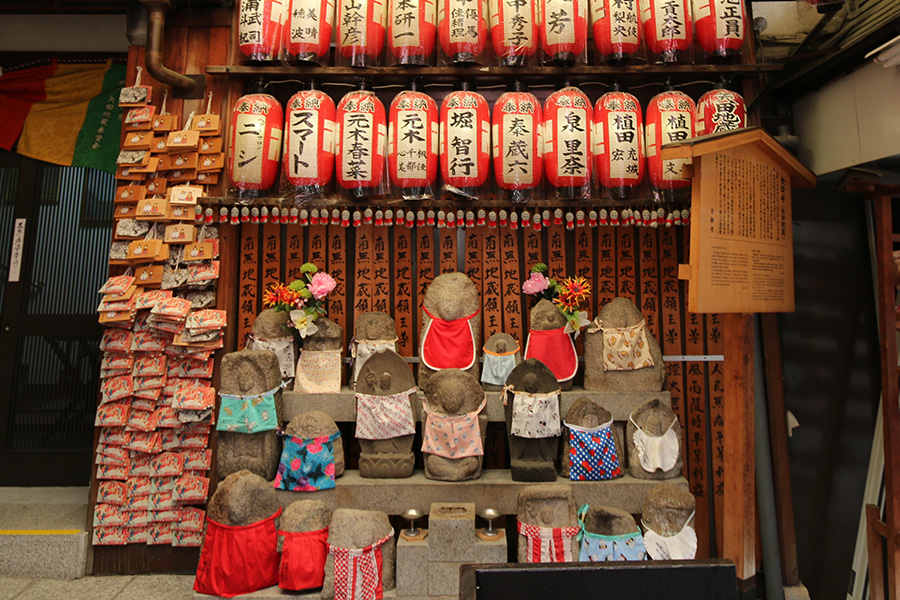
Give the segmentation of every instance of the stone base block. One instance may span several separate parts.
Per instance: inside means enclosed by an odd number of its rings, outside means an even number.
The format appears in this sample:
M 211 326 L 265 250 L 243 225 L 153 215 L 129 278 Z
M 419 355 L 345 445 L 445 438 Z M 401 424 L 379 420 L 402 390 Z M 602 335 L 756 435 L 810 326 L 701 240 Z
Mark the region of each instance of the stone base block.
M 505 529 L 499 529 L 500 535 L 494 540 L 487 541 L 477 537 L 469 557 L 465 562 L 478 564 L 485 563 L 507 563 L 507 541 Z
M 429 554 L 429 541 L 432 537 L 429 535 L 425 540 L 409 541 L 399 537 L 397 542 L 396 575 L 396 588 L 398 596 L 408 597 L 423 595 L 423 571 L 427 569 Z
M 430 562 L 428 565 L 428 593 L 430 597 L 437 596 L 458 594 L 459 588 L 459 575 L 461 562 Z
M 438 562 L 454 562 L 470 561 L 472 547 L 477 539 L 475 532 L 475 503 L 436 502 L 431 504 L 429 515 L 429 561 L 433 563 Z

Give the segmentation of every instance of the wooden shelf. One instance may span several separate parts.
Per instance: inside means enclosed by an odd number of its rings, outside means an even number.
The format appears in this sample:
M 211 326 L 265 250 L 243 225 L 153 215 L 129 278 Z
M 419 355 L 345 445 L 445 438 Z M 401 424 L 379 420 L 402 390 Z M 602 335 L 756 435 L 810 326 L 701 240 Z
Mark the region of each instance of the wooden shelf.
M 412 507 L 428 514 L 432 502 L 474 502 L 477 511 L 486 508 L 495 508 L 505 515 L 516 515 L 517 496 L 521 490 L 537 483 L 512 481 L 510 471 L 506 469 L 483 470 L 480 479 L 461 482 L 434 481 L 426 478 L 423 471 L 416 471 L 411 477 L 402 479 L 366 479 L 359 476 L 359 471 L 347 471 L 337 479 L 335 489 L 311 492 L 276 491 L 280 504 L 285 507 L 294 501 L 312 499 L 324 501 L 332 508 L 361 508 L 383 511 L 391 515 L 397 515 Z M 556 483 L 570 484 L 577 506 L 587 503 L 593 506 L 601 505 L 619 508 L 633 514 L 639 514 L 646 493 L 661 481 L 636 479 L 628 476 L 607 481 L 577 482 L 557 477 Z M 688 489 L 688 483 L 683 477 L 665 480 Z
M 298 413 L 316 410 L 327 412 L 336 422 L 355 422 L 355 394 L 346 387 L 338 394 L 307 394 L 290 391 L 283 392 L 285 420 L 289 420 Z M 572 404 L 581 397 L 585 397 L 598 403 L 611 413 L 615 421 L 626 421 L 633 410 L 644 402 L 653 399 L 661 399 L 666 405 L 670 405 L 670 392 L 624 393 L 616 393 L 589 391 L 582 389 L 562 392 L 560 404 L 561 415 L 565 415 Z M 501 422 L 505 420 L 502 402 L 499 397 L 500 392 L 487 391 L 488 402 L 483 412 L 488 418 L 488 422 Z M 416 420 L 421 420 L 421 402 L 413 402 Z

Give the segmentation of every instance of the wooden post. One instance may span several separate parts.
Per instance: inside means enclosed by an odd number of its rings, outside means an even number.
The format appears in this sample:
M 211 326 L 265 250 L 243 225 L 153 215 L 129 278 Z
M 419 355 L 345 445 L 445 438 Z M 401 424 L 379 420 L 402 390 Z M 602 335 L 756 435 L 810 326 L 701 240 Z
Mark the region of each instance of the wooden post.
M 882 544 L 884 529 L 884 523 L 880 521 L 880 512 L 878 506 L 873 504 L 869 504 L 865 506 L 866 514 L 867 545 L 869 586 L 869 600 L 885 600 L 884 579 L 884 558 Z

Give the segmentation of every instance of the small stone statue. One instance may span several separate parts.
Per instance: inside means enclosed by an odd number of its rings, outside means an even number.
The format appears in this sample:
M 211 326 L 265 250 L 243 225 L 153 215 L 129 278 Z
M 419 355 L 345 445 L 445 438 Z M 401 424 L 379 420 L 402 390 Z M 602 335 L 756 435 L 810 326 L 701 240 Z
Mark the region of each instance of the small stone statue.
M 578 367 L 577 356 L 571 334 L 565 332 L 566 318 L 556 305 L 546 299 L 542 299 L 531 309 L 529 334 L 524 355 L 526 359 L 534 358 L 544 363 L 553 373 L 558 382 L 558 386 L 562 391 L 571 390 Z
M 642 314 L 631 300 L 624 298 L 616 298 L 602 308 L 592 324 L 585 333 L 584 351 L 585 365 L 585 389 L 609 392 L 630 392 L 661 391 L 666 381 L 666 373 L 659 344 L 647 328 Z
M 350 385 L 352 389 L 356 389 L 355 385 L 362 367 L 370 356 L 382 350 L 390 350 L 396 352 L 398 339 L 394 320 L 387 312 L 369 311 L 363 313 L 356 318 L 354 325 L 354 336 L 351 342 L 351 355 L 353 359 L 353 367 Z
M 515 366 L 522 362 L 522 358 L 519 344 L 511 335 L 498 332 L 491 336 L 485 343 L 483 348 L 484 356 L 481 377 L 481 382 L 486 391 L 500 391 L 505 384 L 508 376 Z
M 626 425 L 626 436 L 629 472 L 632 477 L 643 479 L 654 479 L 661 480 L 675 478 L 681 474 L 683 466 L 681 445 L 682 441 L 682 431 L 676 415 L 665 402 L 659 399 L 651 399 L 635 409 L 631 414 Z
M 248 470 L 241 470 L 229 475 L 219 483 L 215 492 L 211 497 L 208 506 L 208 515 L 210 519 L 223 525 L 242 526 L 258 522 L 270 517 L 280 509 L 278 499 L 271 483 Z
M 572 562 L 578 557 L 578 542 L 576 538 L 578 531 L 575 503 L 571 490 L 568 486 L 552 484 L 529 486 L 520 492 L 517 500 L 518 542 L 518 562 L 531 563 Z
M 328 553 L 328 528 L 333 512 L 324 502 L 317 500 L 302 500 L 291 503 L 284 511 L 280 520 L 278 543 L 278 550 L 281 554 L 281 564 L 279 580 L 279 588 L 297 591 L 323 587 L 325 565 Z
M 319 317 L 315 322 L 317 329 L 314 333 L 304 339 L 297 365 L 294 391 L 306 393 L 340 393 L 342 368 L 341 354 L 342 350 L 342 327 L 326 317 Z
M 423 390 L 429 376 L 439 370 L 453 368 L 463 370 L 477 378 L 479 373 L 478 348 L 476 340 L 480 340 L 481 332 L 480 298 L 474 283 L 463 273 L 455 272 L 440 275 L 433 280 L 426 291 L 422 307 L 422 324 L 420 344 L 419 387 Z
M 283 413 L 281 388 L 281 373 L 275 353 L 267 350 L 243 350 L 225 355 L 221 362 L 221 380 L 219 392 L 224 395 L 241 396 L 251 396 L 274 390 L 275 415 L 271 417 L 277 426 Z M 267 480 L 271 480 L 275 475 L 281 450 L 281 444 L 275 430 L 271 429 L 257 433 L 244 433 L 224 431 L 218 431 L 217 472 L 221 479 L 233 473 L 246 469 Z
M 656 486 L 648 492 L 642 505 L 642 524 L 644 531 L 644 543 L 650 558 L 654 560 L 689 560 L 695 558 L 697 546 L 697 537 L 693 525 L 696 506 L 696 502 L 692 494 L 684 487 L 671 483 L 663 483 Z
M 321 595 L 322 599 L 351 600 L 357 598 L 356 590 L 349 586 L 354 582 L 363 589 L 360 600 L 375 598 L 377 588 L 387 591 L 395 589 L 395 567 L 396 547 L 393 537 L 393 531 L 387 514 L 379 511 L 348 509 L 337 509 L 332 518 L 328 534 L 329 554 L 326 562 L 324 583 Z M 335 573 L 342 573 L 344 578 L 337 581 Z M 350 551 L 356 551 L 357 556 L 351 555 Z M 380 563 L 381 571 L 376 568 Z
M 309 411 L 295 416 L 284 429 L 284 446 L 274 484 L 277 489 L 297 491 L 315 491 L 335 487 L 334 479 L 343 475 L 345 465 L 343 445 L 338 427 L 330 416 L 322 411 Z
M 549 368 L 532 357 L 522 362 L 510 373 L 503 395 L 505 399 L 505 417 L 508 435 L 512 480 L 517 481 L 555 481 L 556 475 L 554 465 L 561 429 L 559 406 L 559 383 Z
M 371 355 L 360 368 L 356 389 L 357 415 L 356 436 L 360 443 L 359 472 L 362 478 L 403 478 L 412 476 L 414 468 L 413 446 L 415 429 L 413 402 L 417 402 L 415 382 L 411 369 L 403 358 L 391 350 L 384 350 Z
M 288 326 L 290 318 L 288 311 L 276 311 L 270 308 L 259 313 L 254 321 L 251 335 L 247 345 L 247 349 L 260 350 L 269 350 L 275 353 L 278 359 L 283 379 L 292 379 L 295 375 L 295 370 L 297 358 L 297 347 L 295 338 Z
M 486 434 L 487 418 L 482 412 L 486 404 L 486 395 L 477 380 L 467 372 L 456 369 L 446 369 L 435 373 L 428 378 L 424 387 L 423 436 L 423 446 L 425 474 L 427 478 L 445 481 L 463 481 L 480 477 L 483 463 L 483 447 Z
M 611 507 L 601 506 L 590 507 L 584 504 L 579 510 L 579 523 L 582 528 L 582 538 L 579 561 L 584 562 L 597 562 L 631 560 L 646 560 L 646 552 L 641 533 L 633 517 L 628 512 Z
M 612 425 L 612 415 L 599 404 L 582 396 L 572 404 L 565 417 L 560 458 L 560 475 L 565 478 L 575 480 L 606 480 L 622 476 L 621 466 L 624 458 L 619 449 L 623 447 L 619 430 Z M 573 451 L 571 438 L 575 438 L 576 443 Z M 570 469 L 570 465 L 575 465 L 575 469 Z

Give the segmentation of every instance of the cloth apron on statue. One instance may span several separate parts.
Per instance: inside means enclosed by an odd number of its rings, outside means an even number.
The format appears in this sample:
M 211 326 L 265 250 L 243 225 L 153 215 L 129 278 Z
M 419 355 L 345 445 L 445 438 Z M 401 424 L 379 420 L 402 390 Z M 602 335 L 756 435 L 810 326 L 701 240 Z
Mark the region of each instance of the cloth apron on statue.
M 337 547 L 329 544 L 328 551 L 334 558 L 334 600 L 381 600 L 383 596 L 383 569 L 382 546 L 393 537 L 393 531 L 373 544 L 362 549 L 350 549 Z
M 486 407 L 486 397 L 476 410 L 462 415 L 448 416 L 428 411 L 424 404 L 425 422 L 422 435 L 423 439 L 422 452 L 450 459 L 455 459 L 473 456 L 484 456 L 483 448 L 478 415 Z
M 621 470 L 614 438 L 612 432 L 612 418 L 610 421 L 592 429 L 566 424 L 569 429 L 569 479 L 573 481 L 593 481 L 613 479 L 621 475 Z
M 290 379 L 294 377 L 295 373 L 295 365 L 297 360 L 295 342 L 292 336 L 265 339 L 255 337 L 252 333 L 248 339 L 247 349 L 254 350 L 269 350 L 276 354 L 283 379 Z
M 578 366 L 577 356 L 571 335 L 565 332 L 565 327 L 551 330 L 529 330 L 529 334 L 524 355 L 524 359 L 534 358 L 540 361 L 550 369 L 559 382 L 564 382 L 570 380 L 575 376 Z
M 580 531 L 577 537 L 580 541 L 579 562 L 586 562 L 629 561 L 646 560 L 647 555 L 640 530 L 622 535 L 603 535 L 585 530 L 584 517 L 590 506 L 586 504 L 578 509 L 577 513 Z
M 416 387 L 398 394 L 382 396 L 356 393 L 356 437 L 361 439 L 378 440 L 388 439 L 415 434 L 415 423 L 410 402 L 410 395 L 415 393 Z
M 284 439 L 283 448 L 274 483 L 275 489 L 308 492 L 335 488 L 334 444 L 340 439 L 340 431 L 336 432 L 329 436 L 324 436 L 307 439 L 285 435 L 279 429 L 279 433 Z
M 473 366 L 476 359 L 476 349 L 473 330 L 470 321 L 478 312 L 463 318 L 449 321 L 435 317 L 423 307 L 423 312 L 432 319 L 426 326 L 420 356 L 423 364 L 430 369 L 437 370 L 454 368 L 465 370 Z
M 320 530 L 303 532 L 297 532 L 277 531 L 284 539 L 282 550 L 279 577 L 279 588 L 297 591 L 323 587 L 325 564 L 328 552 L 328 528 Z
M 483 348 L 483 353 L 484 359 L 482 367 L 481 378 L 482 383 L 493 385 L 505 385 L 509 374 L 516 366 L 516 354 L 519 350 L 518 345 L 513 351 L 501 354 L 488 351 Z
M 363 340 L 359 341 L 353 340 L 351 344 L 351 356 L 353 360 L 351 386 L 355 386 L 357 380 L 361 369 L 370 356 L 378 352 L 386 350 L 396 351 L 397 343 L 397 337 L 392 340 Z
M 534 526 L 517 520 L 518 533 L 526 537 L 526 563 L 546 563 L 573 562 L 571 539 L 579 533 L 579 527 L 569 527 L 555 528 Z
M 279 578 L 279 556 L 277 550 L 277 534 L 275 521 L 282 511 L 279 507 L 277 512 L 268 518 L 246 526 L 231 526 L 218 523 L 207 517 L 207 525 L 193 589 L 199 593 L 217 596 L 230 597 L 249 593 L 275 585 Z
M 294 384 L 294 391 L 312 394 L 321 393 L 340 393 L 341 385 L 341 349 L 318 351 L 301 350 L 297 365 Z

